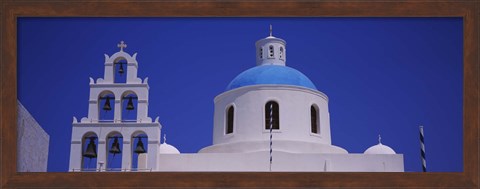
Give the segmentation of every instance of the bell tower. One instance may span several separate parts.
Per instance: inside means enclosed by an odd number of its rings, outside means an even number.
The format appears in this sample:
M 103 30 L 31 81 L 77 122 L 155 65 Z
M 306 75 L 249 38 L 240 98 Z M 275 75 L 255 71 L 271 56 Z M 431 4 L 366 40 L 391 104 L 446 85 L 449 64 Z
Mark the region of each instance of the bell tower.
M 148 115 L 149 89 L 148 78 L 141 79 L 137 77 L 138 63 L 136 59 L 137 53 L 132 56 L 123 50 L 128 47 L 123 40 L 117 45 L 119 51 L 110 56 L 105 53 L 104 76 L 95 80 L 90 77 L 90 88 L 88 104 L 88 116 L 83 118 L 79 121 L 73 116 L 73 122 L 69 171 L 149 171 L 156 168 L 158 151 L 160 143 L 161 125 L 158 120 L 158 116 L 154 121 Z

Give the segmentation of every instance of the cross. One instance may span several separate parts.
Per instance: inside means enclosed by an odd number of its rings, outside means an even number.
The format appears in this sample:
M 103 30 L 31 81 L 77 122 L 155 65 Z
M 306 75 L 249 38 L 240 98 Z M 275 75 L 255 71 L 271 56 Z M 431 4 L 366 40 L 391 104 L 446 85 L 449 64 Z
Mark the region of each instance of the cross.
M 270 36 L 272 36 L 272 25 L 270 23 Z
M 381 144 L 381 137 L 379 133 L 378 138 L 379 144 Z
M 165 133 L 163 139 L 164 137 L 164 142 L 166 145 L 166 135 Z
M 117 47 L 120 48 L 120 51 L 123 51 L 123 48 L 127 48 L 127 44 L 124 43 L 124 41 L 121 41 L 120 44 L 117 44 Z

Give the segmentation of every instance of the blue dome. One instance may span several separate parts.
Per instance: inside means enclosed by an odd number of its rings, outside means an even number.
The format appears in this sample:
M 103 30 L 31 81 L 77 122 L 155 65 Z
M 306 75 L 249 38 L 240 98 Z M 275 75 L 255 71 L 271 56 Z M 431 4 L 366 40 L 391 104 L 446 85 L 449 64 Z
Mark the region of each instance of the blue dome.
M 261 65 L 249 69 L 243 72 L 233 79 L 227 87 L 226 91 L 245 86 L 256 85 L 268 84 L 291 85 L 304 87 L 312 89 L 317 90 L 315 86 L 310 79 L 303 74 L 299 71 L 295 69 L 286 66 L 272 65 Z

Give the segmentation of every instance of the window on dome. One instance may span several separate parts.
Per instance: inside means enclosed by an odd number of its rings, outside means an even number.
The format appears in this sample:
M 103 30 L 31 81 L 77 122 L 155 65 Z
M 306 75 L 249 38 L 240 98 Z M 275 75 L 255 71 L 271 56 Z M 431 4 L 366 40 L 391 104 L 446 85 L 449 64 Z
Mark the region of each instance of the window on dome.
M 283 57 L 284 51 L 283 47 L 280 47 L 279 58 L 283 60 Z
M 232 106 L 230 106 L 227 111 L 227 113 L 226 120 L 227 118 L 226 124 L 227 122 L 226 134 L 234 133 L 233 132 L 234 116 L 234 107 Z
M 261 47 L 259 50 L 259 55 L 260 59 L 263 59 L 263 50 Z
M 265 108 L 265 129 L 269 130 L 270 128 L 270 127 L 275 130 L 278 130 L 279 128 L 279 107 L 278 103 L 273 101 L 270 101 L 266 103 Z
M 311 132 L 317 134 L 319 133 L 318 122 L 318 112 L 317 108 L 313 105 L 311 107 Z
M 270 45 L 269 48 L 269 58 L 274 58 L 274 49 L 273 45 Z

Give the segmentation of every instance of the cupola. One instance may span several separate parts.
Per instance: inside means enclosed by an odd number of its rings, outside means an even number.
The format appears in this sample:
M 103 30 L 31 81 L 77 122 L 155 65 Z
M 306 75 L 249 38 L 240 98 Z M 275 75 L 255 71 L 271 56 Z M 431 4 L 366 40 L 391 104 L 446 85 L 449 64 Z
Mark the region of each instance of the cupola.
M 257 66 L 264 65 L 280 65 L 285 66 L 286 64 L 286 43 L 283 39 L 277 38 L 272 35 L 272 27 L 270 24 L 270 34 L 268 37 L 258 40 L 255 45 L 257 54 L 256 57 L 256 62 Z
M 365 151 L 364 154 L 396 154 L 396 153 L 393 149 L 388 146 L 382 144 L 381 141 L 381 137 L 379 134 L 379 144 L 372 146 Z

